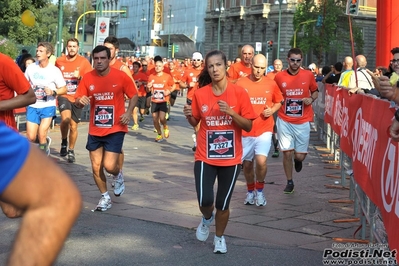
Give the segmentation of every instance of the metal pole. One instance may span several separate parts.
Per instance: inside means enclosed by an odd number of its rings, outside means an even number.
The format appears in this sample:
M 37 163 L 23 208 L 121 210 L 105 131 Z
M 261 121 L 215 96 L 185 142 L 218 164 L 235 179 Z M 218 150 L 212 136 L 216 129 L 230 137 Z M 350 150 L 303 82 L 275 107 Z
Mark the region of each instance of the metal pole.
M 173 6 L 169 5 L 169 17 L 168 32 L 168 58 L 170 58 L 170 48 L 171 50 L 170 43 L 170 27 L 172 15 L 172 7 Z
M 282 6 L 282 0 L 279 0 L 279 8 L 278 25 L 278 29 L 277 46 L 277 59 L 281 58 L 279 57 L 280 49 L 280 40 L 281 24 L 281 17 L 282 9 L 281 4 Z
M 82 40 L 80 45 L 80 49 L 82 53 L 82 49 L 84 53 L 84 43 L 85 27 L 85 16 L 83 16 L 82 29 Z M 83 13 L 87 12 L 86 11 L 86 4 L 87 0 L 84 0 L 84 8 Z
M 218 25 L 218 33 L 217 46 L 217 50 L 221 49 L 220 48 L 220 29 L 221 15 L 221 11 L 219 11 L 220 13 L 219 12 Z
M 57 48 L 56 55 L 58 58 L 61 54 L 61 44 L 62 40 L 63 22 L 63 0 L 59 0 L 59 7 L 58 24 L 57 41 Z

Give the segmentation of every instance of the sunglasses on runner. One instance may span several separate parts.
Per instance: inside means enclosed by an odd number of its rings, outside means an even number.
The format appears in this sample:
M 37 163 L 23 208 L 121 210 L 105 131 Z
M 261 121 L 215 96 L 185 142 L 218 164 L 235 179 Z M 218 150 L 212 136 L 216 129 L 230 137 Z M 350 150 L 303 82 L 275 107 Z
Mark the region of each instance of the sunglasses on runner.
M 288 59 L 292 62 L 298 63 L 301 62 L 302 59 L 299 59 L 290 58 Z

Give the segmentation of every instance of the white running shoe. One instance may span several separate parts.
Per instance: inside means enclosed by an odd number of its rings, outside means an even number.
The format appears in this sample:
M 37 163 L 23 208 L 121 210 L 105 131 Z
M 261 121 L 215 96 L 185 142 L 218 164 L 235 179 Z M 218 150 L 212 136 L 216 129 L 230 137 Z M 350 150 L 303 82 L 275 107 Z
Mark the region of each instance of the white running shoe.
M 264 195 L 263 191 L 257 191 L 256 195 L 256 199 L 255 200 L 256 206 L 265 206 L 267 203 L 266 199 Z
M 47 145 L 46 152 L 47 156 L 51 155 L 50 154 L 50 147 L 52 140 L 48 135 L 46 138 Z
M 102 212 L 107 210 L 111 208 L 112 206 L 111 198 L 107 198 L 103 196 L 102 197 L 99 202 L 97 206 L 96 205 L 96 210 L 98 211 L 102 211 Z
M 227 248 L 224 236 L 219 237 L 215 236 L 214 239 L 214 253 L 217 254 L 223 254 L 227 253 Z
M 203 216 L 200 223 L 196 231 L 196 236 L 199 241 L 206 241 L 209 235 L 209 229 L 214 217 L 213 213 L 212 216 L 209 220 L 206 220 Z
M 120 172 L 117 178 L 114 179 L 115 184 L 114 185 L 114 195 L 118 197 L 122 195 L 124 193 L 125 189 L 124 180 L 122 172 Z
M 255 203 L 255 199 L 254 201 L 255 196 L 254 192 L 247 192 L 245 201 L 244 202 L 245 205 L 252 205 Z

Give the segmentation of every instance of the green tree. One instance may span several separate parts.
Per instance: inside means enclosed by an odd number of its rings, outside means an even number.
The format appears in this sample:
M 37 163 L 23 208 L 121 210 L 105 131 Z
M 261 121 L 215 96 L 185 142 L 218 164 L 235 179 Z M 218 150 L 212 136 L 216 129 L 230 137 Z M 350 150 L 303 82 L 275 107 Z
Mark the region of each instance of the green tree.
M 304 0 L 298 4 L 294 15 L 293 24 L 296 31 L 302 30 L 303 34 L 302 36 L 296 36 L 296 47 L 300 48 L 305 52 L 311 50 L 316 57 L 318 66 L 322 63 L 326 53 L 333 52 L 337 53 L 342 51 L 344 47 L 350 46 L 351 42 L 350 42 L 349 19 L 352 21 L 352 28 L 354 41 L 356 44 L 356 53 L 362 53 L 364 44 L 359 27 L 358 28 L 352 17 L 348 17 L 345 13 L 347 0 L 323 0 L 316 4 L 314 0 Z

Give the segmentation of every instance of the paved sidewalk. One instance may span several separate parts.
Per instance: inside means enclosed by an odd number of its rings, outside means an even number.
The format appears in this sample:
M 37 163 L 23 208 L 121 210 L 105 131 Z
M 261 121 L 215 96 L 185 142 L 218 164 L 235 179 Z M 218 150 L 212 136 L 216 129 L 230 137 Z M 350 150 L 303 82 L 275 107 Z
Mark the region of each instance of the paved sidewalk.
M 138 131 L 131 131 L 126 135 L 124 147 L 125 157 L 124 171 L 126 190 L 122 197 L 114 198 L 110 184 L 109 188 L 113 204 L 112 208 L 105 213 L 91 212 L 101 197 L 92 177 L 90 162 L 85 146 L 89 124 L 83 121 L 79 127 L 79 138 L 75 149 L 76 163 L 71 164 L 59 156 L 60 139 L 59 126 L 49 132 L 52 139 L 51 155 L 65 171 L 69 173 L 82 193 L 84 201 L 80 223 L 85 219 L 103 221 L 110 221 L 110 228 L 114 219 L 134 219 L 168 225 L 189 230 L 195 240 L 195 229 L 200 221 L 200 214 L 196 198 L 193 174 L 192 130 L 182 114 L 182 109 L 185 99 L 178 98 L 168 122 L 171 136 L 165 142 L 155 143 L 151 116 L 146 116 Z M 265 191 L 267 205 L 263 207 L 249 206 L 243 204 L 247 192 L 244 177 L 241 172 L 230 204 L 231 212 L 230 220 L 225 234 L 229 237 L 263 245 L 276 245 L 280 247 L 314 251 L 321 255 L 324 248 L 331 248 L 333 237 L 351 238 L 358 227 L 359 223 L 334 223 L 333 219 L 353 218 L 353 204 L 329 204 L 330 199 L 348 199 L 349 190 L 325 188 L 326 184 L 333 185 L 337 179 L 325 175 L 339 175 L 339 170 L 325 168 L 332 165 L 322 162 L 327 158 L 320 156 L 327 153 L 322 142 L 317 139 L 317 132 L 312 132 L 309 154 L 304 162 L 303 169 L 300 173 L 294 173 L 295 193 L 288 195 L 283 193 L 286 182 L 282 164 L 282 153 L 279 158 L 269 157 Z M 72 247 L 69 240 L 66 245 L 67 254 Z M 210 232 L 214 232 L 213 226 Z

